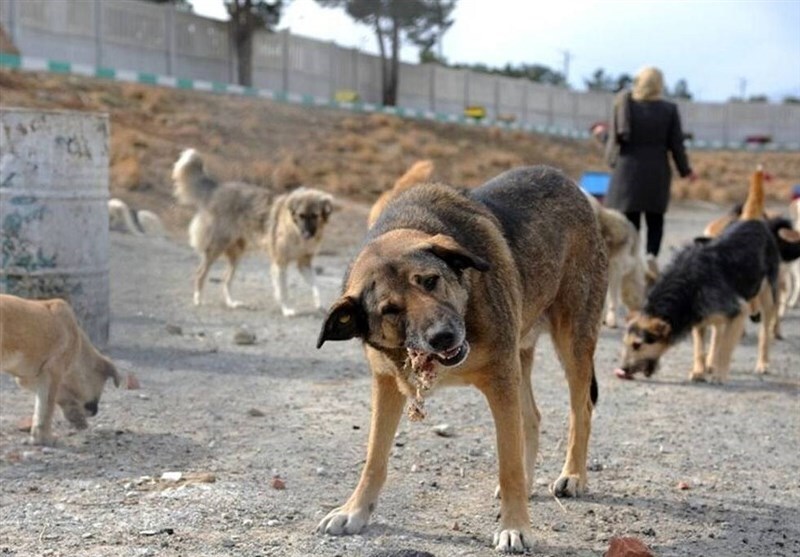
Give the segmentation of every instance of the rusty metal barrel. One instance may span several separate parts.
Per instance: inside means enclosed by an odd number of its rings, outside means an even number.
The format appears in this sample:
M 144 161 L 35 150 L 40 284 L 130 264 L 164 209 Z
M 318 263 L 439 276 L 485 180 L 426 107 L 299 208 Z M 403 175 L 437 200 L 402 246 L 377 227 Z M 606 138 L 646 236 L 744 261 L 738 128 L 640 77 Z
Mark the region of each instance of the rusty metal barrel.
M 109 123 L 107 114 L 67 111 L 48 111 L 2 107 L 0 111 L 0 292 L 31 299 L 63 298 L 71 304 L 83 328 L 98 347 L 106 346 L 109 334 L 109 235 L 108 231 Z

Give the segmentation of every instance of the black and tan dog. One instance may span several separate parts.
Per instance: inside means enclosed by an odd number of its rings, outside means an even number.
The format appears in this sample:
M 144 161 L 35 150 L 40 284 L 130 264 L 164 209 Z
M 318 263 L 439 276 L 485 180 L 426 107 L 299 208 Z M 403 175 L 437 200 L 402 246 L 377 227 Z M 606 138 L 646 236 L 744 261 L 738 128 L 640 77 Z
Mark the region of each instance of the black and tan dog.
M 771 331 L 776 315 L 777 286 L 780 258 L 776 238 L 763 219 L 764 209 L 763 175 L 757 172 L 753 178 L 748 196 L 739 220 L 727 226 L 717 238 L 700 238 L 679 252 L 649 292 L 643 310 L 630 321 L 625 335 L 620 376 L 629 378 L 638 371 L 648 376 L 655 372 L 660 356 L 691 331 L 694 342 L 694 361 L 690 376 L 691 380 L 722 382 L 727 378 L 733 350 L 741 338 L 746 317 L 757 307 L 761 315 L 756 372 L 763 373 L 768 370 Z M 710 326 L 713 332 L 707 358 L 705 352 L 705 329 Z
M 312 260 L 322 241 L 323 232 L 333 208 L 333 198 L 330 194 L 313 188 L 301 187 L 277 197 L 267 190 L 241 182 L 218 182 L 206 173 L 203 158 L 193 149 L 186 149 L 173 166 L 174 195 L 182 203 L 196 207 L 197 211 L 189 226 L 189 242 L 202 258 L 195 277 L 194 304 L 200 305 L 206 277 L 214 261 L 223 254 L 227 260 L 228 268 L 223 281 L 223 291 L 227 307 L 238 308 L 244 304 L 232 298 L 230 288 L 239 262 L 249 247 L 264 246 L 270 257 L 273 294 L 284 316 L 294 315 L 296 310 L 287 303 L 286 272 L 290 263 L 296 263 L 299 271 L 311 290 L 315 307 L 322 308 L 312 265 Z
M 421 184 L 398 195 L 385 206 L 344 278 L 343 295 L 332 305 L 319 335 L 318 346 L 329 340 L 362 339 L 373 377 L 372 417 L 366 463 L 359 483 L 349 500 L 323 518 L 318 530 L 335 535 L 358 533 L 367 523 L 386 477 L 388 456 L 408 395 L 412 395 L 412 409 L 426 389 L 449 385 L 474 385 L 485 395 L 494 418 L 498 448 L 501 519 L 494 545 L 500 551 L 521 551 L 533 544 L 527 504 L 538 447 L 539 418 L 530 382 L 536 340 L 541 332 L 549 331 L 567 375 L 571 404 L 569 444 L 563 470 L 553 487 L 558 496 L 576 496 L 587 486 L 586 462 L 592 410 L 597 397 L 593 360 L 606 286 L 607 258 L 593 210 L 579 188 L 556 169 L 540 166 L 510 170 L 470 193 L 440 184 Z
M 34 444 L 50 444 L 53 440 L 51 425 L 56 405 L 60 407 L 68 421 L 80 430 L 87 427 L 86 417 L 97 415 L 99 400 L 107 379 L 112 379 L 117 387 L 121 378 L 114 364 L 98 352 L 78 323 L 69 303 L 59 299 L 43 300 L 29 300 L 9 295 L 0 294 L 0 370 L 15 376 L 19 385 L 36 393 L 36 399 L 30 434 Z

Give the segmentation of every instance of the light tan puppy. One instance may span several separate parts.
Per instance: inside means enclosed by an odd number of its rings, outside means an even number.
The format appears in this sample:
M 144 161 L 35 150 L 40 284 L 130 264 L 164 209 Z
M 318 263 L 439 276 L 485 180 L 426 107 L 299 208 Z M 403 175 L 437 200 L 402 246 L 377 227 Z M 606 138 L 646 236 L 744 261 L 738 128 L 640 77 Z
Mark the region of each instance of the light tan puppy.
M 56 403 L 60 406 L 66 419 L 78 429 L 85 429 L 87 425 L 86 417 L 97 415 L 98 405 L 106 380 L 110 378 L 119 387 L 120 377 L 113 363 L 97 351 L 79 325 L 71 308 L 65 301 L 58 299 L 36 301 L 0 294 L 0 370 L 14 376 L 21 387 L 34 391 L 36 395 L 31 431 L 31 441 L 36 444 L 48 444 L 52 442 L 52 419 Z

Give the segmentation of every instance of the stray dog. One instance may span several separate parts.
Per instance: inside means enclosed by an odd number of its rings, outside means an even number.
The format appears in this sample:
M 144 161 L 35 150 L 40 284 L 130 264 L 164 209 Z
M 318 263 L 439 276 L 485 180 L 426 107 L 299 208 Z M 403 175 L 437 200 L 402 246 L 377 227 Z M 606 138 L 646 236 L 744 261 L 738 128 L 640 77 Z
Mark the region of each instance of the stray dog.
M 789 264 L 788 283 L 786 295 L 784 299 L 786 300 L 786 307 L 795 308 L 800 298 L 800 258 Z M 800 198 L 792 200 L 789 206 L 790 217 L 793 223 L 794 229 L 800 233 Z
M 271 262 L 271 275 L 275 300 L 281 307 L 283 316 L 293 316 L 297 311 L 287 305 L 287 287 L 286 272 L 290 263 L 296 262 L 299 272 L 311 289 L 315 308 L 322 309 L 320 294 L 316 282 L 312 261 L 321 243 L 323 230 L 333 209 L 333 199 L 331 195 L 317 190 L 301 187 L 289 193 L 276 198 L 270 210 L 270 218 L 266 243 Z
M 791 294 L 792 270 L 791 266 L 800 258 L 800 232 L 794 229 L 791 221 L 780 216 L 764 211 L 761 218 L 765 220 L 777 243 L 781 262 L 778 276 L 779 293 L 776 303 L 778 303 L 778 312 L 773 323 L 773 333 L 776 339 L 783 339 L 781 331 L 780 322 L 788 307 Z M 708 237 L 716 237 L 729 226 L 740 219 L 744 205 L 736 205 L 729 213 L 717 218 L 707 225 L 703 234 Z M 767 176 L 759 164 L 753 179 L 765 180 Z M 758 307 L 754 304 L 752 311 L 754 318 L 758 319 Z
M 630 379 L 637 371 L 649 376 L 655 372 L 661 355 L 691 331 L 694 339 L 694 360 L 690 380 L 722 382 L 727 378 L 732 353 L 742 334 L 746 316 L 758 305 L 762 312 L 756 371 L 764 374 L 768 369 L 768 351 L 774 317 L 780 256 L 774 236 L 762 219 L 764 202 L 763 174 L 756 172 L 740 220 L 730 225 L 716 239 L 700 238 L 679 252 L 649 292 L 643 310 L 629 322 L 624 339 L 622 365 L 617 375 Z M 708 325 L 713 328 L 708 358 L 704 353 L 705 329 Z
M 622 300 L 629 312 L 638 311 L 642 308 L 649 279 L 642 250 L 639 233 L 633 225 L 621 212 L 602 206 L 595 197 L 587 193 L 588 198 L 597 217 L 609 260 L 608 275 L 608 290 L 606 298 L 606 309 L 604 322 L 608 327 L 616 328 L 618 309 Z
M 212 264 L 221 254 L 227 258 L 228 268 L 222 283 L 226 306 L 234 308 L 244 305 L 232 298 L 230 288 L 238 263 L 250 245 L 265 245 L 271 259 L 273 293 L 285 316 L 293 315 L 296 311 L 286 305 L 286 266 L 295 261 L 302 275 L 311 288 L 316 308 L 322 308 L 311 262 L 321 241 L 324 228 L 333 209 L 333 199 L 331 195 L 315 189 L 302 187 L 274 199 L 270 192 L 252 185 L 239 182 L 218 183 L 205 172 L 203 160 L 193 148 L 184 151 L 174 165 L 172 175 L 175 185 L 175 196 L 180 202 L 198 207 L 189 227 L 190 245 L 201 255 L 201 262 L 196 272 L 194 294 L 194 305 L 200 305 L 205 280 Z
M 163 224 L 157 215 L 151 211 L 147 210 L 142 210 L 136 211 L 130 208 L 127 203 L 117 198 L 112 198 L 108 200 L 109 220 L 109 229 L 138 236 L 151 236 L 162 237 L 166 236 L 165 230 Z
M 500 525 L 493 542 L 498 550 L 520 552 L 533 543 L 527 504 L 534 477 L 540 418 L 530 382 L 537 337 L 548 330 L 565 371 L 570 391 L 569 443 L 564 468 L 552 487 L 557 496 L 577 496 L 587 485 L 586 463 L 592 411 L 598 397 L 593 362 L 606 288 L 607 257 L 596 219 L 582 191 L 559 171 L 544 165 L 510 170 L 469 193 L 443 184 L 421 184 L 396 196 L 384 208 L 346 274 L 342 296 L 331 306 L 320 331 L 317 347 L 330 340 L 362 339 L 373 377 L 372 416 L 366 462 L 358 485 L 346 504 L 328 513 L 317 529 L 331 535 L 354 534 L 362 530 L 374 510 L 387 472 L 387 463 L 394 435 L 408 397 L 412 419 L 424 417 L 422 396 L 431 388 L 449 385 L 473 385 L 485 395 L 494 418 L 499 462 Z
M 87 425 L 86 417 L 97 415 L 98 405 L 106 380 L 110 378 L 119 387 L 120 377 L 113 363 L 97 351 L 79 325 L 70 306 L 61 299 L 38 301 L 0 294 L 0 371 L 13 375 L 21 387 L 34 391 L 36 395 L 31 431 L 31 441 L 36 444 L 52 444 L 52 421 L 55 405 L 60 406 L 66 419 L 78 429 L 85 429 Z
M 402 192 L 414 186 L 427 181 L 431 178 L 434 169 L 434 165 L 432 161 L 427 159 L 415 162 L 395 183 L 391 189 L 382 193 L 371 208 L 368 217 L 367 226 L 371 228 L 388 202 Z

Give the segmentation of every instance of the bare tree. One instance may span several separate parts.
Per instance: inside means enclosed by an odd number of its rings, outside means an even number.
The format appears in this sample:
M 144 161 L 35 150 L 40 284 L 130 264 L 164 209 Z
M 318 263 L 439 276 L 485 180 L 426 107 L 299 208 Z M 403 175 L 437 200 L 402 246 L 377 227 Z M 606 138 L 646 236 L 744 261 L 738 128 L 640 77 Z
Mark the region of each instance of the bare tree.
M 382 70 L 382 103 L 390 107 L 396 105 L 399 82 L 399 53 L 403 38 L 429 51 L 440 40 L 441 36 L 453 23 L 450 17 L 457 0 L 316 0 L 321 6 L 342 8 L 356 21 L 367 25 L 373 29 L 377 38 Z
M 290 0 L 223 0 L 230 17 L 230 27 L 237 55 L 238 83 L 245 86 L 252 86 L 253 37 L 257 29 L 274 30 L 280 20 L 284 8 Z

